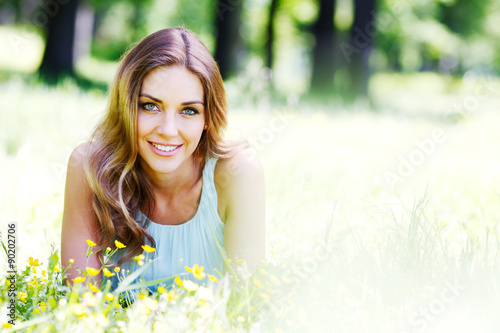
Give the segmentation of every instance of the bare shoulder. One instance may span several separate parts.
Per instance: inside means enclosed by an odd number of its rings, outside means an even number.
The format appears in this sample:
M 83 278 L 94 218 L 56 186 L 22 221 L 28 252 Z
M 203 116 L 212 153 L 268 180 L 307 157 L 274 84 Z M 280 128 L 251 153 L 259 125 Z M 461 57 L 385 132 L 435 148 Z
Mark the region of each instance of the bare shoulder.
M 65 192 L 65 208 L 69 207 L 68 204 L 68 200 L 74 201 L 83 200 L 89 201 L 91 197 L 91 192 L 85 169 L 85 161 L 91 148 L 91 143 L 86 142 L 81 144 L 80 144 L 74 149 L 69 158 L 67 168 Z
M 75 260 L 75 265 L 79 267 L 85 267 L 87 260 L 86 256 L 87 244 L 85 241 L 88 239 L 98 242 L 101 238 L 98 222 L 92 206 L 92 193 L 86 176 L 84 164 L 91 143 L 84 143 L 79 145 L 74 149 L 69 158 L 66 180 L 64 199 L 64 206 L 61 230 L 61 262 L 65 265 L 70 258 Z M 99 267 L 99 262 L 95 256 L 89 261 L 89 265 L 93 267 Z M 73 267 L 69 270 L 70 276 L 78 276 L 77 272 Z
M 214 173 L 214 178 L 218 199 L 218 210 L 222 221 L 227 222 L 229 216 L 236 206 L 243 202 L 249 202 L 251 195 L 260 195 L 263 193 L 264 183 L 264 174 L 262 165 L 256 155 L 254 150 L 248 149 L 244 149 L 229 158 L 220 159 L 217 163 Z
M 74 149 L 69 158 L 68 165 L 68 171 L 72 171 L 83 170 L 84 162 L 87 155 L 92 144 L 89 142 L 85 142 L 80 144 Z
M 85 162 L 92 144 L 89 142 L 85 142 L 80 144 L 74 149 L 69 158 L 68 163 L 66 179 L 66 188 L 65 190 L 66 204 L 68 204 L 68 200 L 75 199 L 80 199 L 86 198 L 87 202 L 90 197 L 90 189 L 85 170 Z
M 216 174 L 216 185 L 219 201 L 219 212 L 221 219 L 225 224 L 224 235 L 224 248 L 231 261 L 241 259 L 245 261 L 251 271 L 255 271 L 256 267 L 264 257 L 265 251 L 265 185 L 263 168 L 253 149 L 244 149 L 228 159 L 222 159 Z
M 228 158 L 220 159 L 217 163 L 214 173 L 215 183 L 221 187 L 226 187 L 239 181 L 243 181 L 247 179 L 263 178 L 264 176 L 262 165 L 257 156 L 254 150 L 246 148 Z

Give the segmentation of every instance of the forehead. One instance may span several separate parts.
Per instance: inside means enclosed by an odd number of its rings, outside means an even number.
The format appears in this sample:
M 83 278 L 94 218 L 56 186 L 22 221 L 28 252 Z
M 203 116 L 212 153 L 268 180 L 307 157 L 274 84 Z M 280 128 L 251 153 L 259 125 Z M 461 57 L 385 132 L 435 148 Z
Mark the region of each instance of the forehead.
M 149 72 L 144 79 L 141 88 L 141 92 L 142 94 L 146 93 L 154 97 L 162 99 L 175 97 L 179 99 L 185 99 L 190 100 L 197 99 L 203 101 L 204 93 L 203 87 L 199 78 L 183 66 L 170 66 L 166 67 L 158 67 Z

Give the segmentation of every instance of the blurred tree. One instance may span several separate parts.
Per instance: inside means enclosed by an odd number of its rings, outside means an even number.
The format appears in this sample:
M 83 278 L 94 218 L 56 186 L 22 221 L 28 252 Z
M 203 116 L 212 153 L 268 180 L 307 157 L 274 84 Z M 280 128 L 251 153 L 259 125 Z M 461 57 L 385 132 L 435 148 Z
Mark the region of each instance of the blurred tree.
M 441 14 L 436 18 L 453 31 L 467 37 L 482 30 L 486 14 L 490 4 L 490 0 L 473 1 L 467 0 L 453 0 L 449 1 L 440 1 Z
M 354 19 L 350 33 L 350 44 L 355 47 L 351 56 L 351 60 L 349 63 L 349 71 L 351 79 L 351 91 L 354 98 L 361 96 L 368 96 L 368 82 L 370 73 L 369 66 L 369 58 L 372 48 L 372 39 L 377 33 L 375 29 L 375 9 L 376 5 L 375 0 L 354 0 Z
M 2 1 L 0 0 L 0 24 L 5 25 L 14 23 L 18 21 L 19 20 L 20 10 L 19 8 L 21 0 L 6 0 Z
M 47 38 L 46 39 L 46 46 L 39 72 L 43 79 L 49 82 L 55 82 L 59 76 L 66 75 L 74 75 L 75 53 L 75 24 L 80 0 L 69 0 L 64 4 L 59 5 L 57 2 L 47 3 L 42 3 L 39 10 L 39 18 L 45 18 L 47 22 L 46 27 Z
M 268 19 L 266 31 L 267 31 L 266 55 L 266 66 L 272 70 L 273 64 L 273 46 L 275 38 L 275 29 L 274 25 L 277 9 L 279 5 L 279 0 L 272 0 L 269 6 L 268 15 Z
M 335 28 L 334 27 L 335 0 L 320 0 L 319 5 L 319 15 L 313 27 L 313 32 L 315 39 L 315 45 L 313 50 L 312 61 L 311 91 L 314 93 L 322 93 L 330 91 L 332 87 L 335 68 L 334 57 L 334 50 L 335 46 L 334 35 Z
M 350 27 L 348 36 L 343 36 L 336 28 L 334 23 L 336 0 L 320 0 L 318 17 L 313 28 L 316 43 L 313 50 L 312 61 L 312 72 L 310 90 L 313 94 L 323 96 L 327 98 L 333 94 L 340 94 L 345 101 L 352 101 L 359 97 L 368 95 L 369 66 L 368 61 L 372 46 L 372 39 L 377 33 L 375 26 L 375 0 L 353 0 L 353 21 Z M 339 74 L 339 78 L 335 78 Z
M 240 52 L 242 51 L 243 45 L 240 34 L 241 19 L 241 15 L 243 4 L 243 0 L 216 0 L 216 7 L 215 23 L 216 31 L 216 39 L 215 58 L 219 65 L 221 74 L 224 80 L 237 73 L 238 61 L 241 56 Z

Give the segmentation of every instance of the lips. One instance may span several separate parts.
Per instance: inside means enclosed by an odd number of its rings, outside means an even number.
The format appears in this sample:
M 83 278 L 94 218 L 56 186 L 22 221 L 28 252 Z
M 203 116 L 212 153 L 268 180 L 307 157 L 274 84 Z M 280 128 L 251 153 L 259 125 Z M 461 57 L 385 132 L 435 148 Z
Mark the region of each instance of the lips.
M 161 144 L 154 142 L 149 142 L 150 146 L 154 152 L 158 155 L 166 157 L 172 156 L 178 152 L 180 150 L 183 145 L 165 144 Z
M 156 148 L 160 150 L 165 152 L 169 152 L 174 150 L 180 146 L 181 145 L 162 145 L 151 142 L 152 145 Z

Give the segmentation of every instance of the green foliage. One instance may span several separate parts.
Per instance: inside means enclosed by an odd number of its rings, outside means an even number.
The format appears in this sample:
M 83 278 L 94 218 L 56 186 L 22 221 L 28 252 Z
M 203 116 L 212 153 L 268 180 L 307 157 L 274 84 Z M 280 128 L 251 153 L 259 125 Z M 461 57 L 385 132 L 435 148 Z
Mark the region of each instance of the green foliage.
M 488 12 L 492 4 L 491 0 L 476 1 L 456 0 L 451 1 L 441 1 L 439 4 L 439 14 L 435 16 L 437 20 L 442 22 L 453 31 L 465 37 L 469 37 L 484 31 L 484 27 L 483 24 L 486 16 L 488 16 Z
M 485 23 L 499 15 L 498 1 L 442 1 L 438 0 L 420 1 L 393 1 L 385 0 L 379 6 L 376 21 L 380 31 L 375 40 L 379 54 L 383 54 L 386 61 L 379 63 L 379 69 L 388 68 L 394 70 L 414 71 L 423 70 L 433 70 L 451 73 L 464 74 L 467 70 L 487 67 L 490 70 L 500 71 L 500 64 L 492 57 L 485 57 L 485 54 L 494 54 L 498 46 L 496 42 L 485 44 L 486 40 L 495 40 L 497 32 L 492 31 Z
M 209 275 L 210 281 L 203 271 L 203 267 L 185 268 L 191 273 L 184 273 L 191 275 L 198 283 L 176 277 L 176 283 L 166 286 L 159 280 L 160 287 L 152 291 L 146 287 L 152 284 L 143 281 L 135 282 L 152 262 L 143 263 L 140 257 L 133 261 L 142 267 L 132 272 L 112 268 L 106 263 L 118 250 L 108 249 L 104 257 L 103 267 L 100 271 L 90 268 L 79 270 L 80 276 L 73 279 L 72 286 L 65 281 L 66 271 L 71 267 L 72 261 L 62 270 L 56 250 L 52 247 L 47 266 L 38 260 L 30 257 L 25 268 L 16 274 L 15 297 L 9 292 L 12 288 L 6 276 L 2 276 L 0 287 L 0 306 L 5 307 L 14 298 L 16 318 L 15 325 L 5 323 L 2 327 L 8 331 L 29 332 L 55 332 L 68 331 L 78 328 L 86 331 L 97 327 L 98 331 L 122 331 L 125 326 L 134 326 L 143 330 L 159 332 L 166 328 L 187 331 L 196 331 L 200 326 L 218 331 L 248 330 L 263 317 L 267 308 L 265 304 L 274 292 L 269 288 L 271 277 L 276 284 L 279 279 L 268 270 L 273 267 L 265 262 L 256 274 L 251 276 L 242 264 L 237 264 L 234 275 L 225 277 L 220 281 Z M 109 276 L 118 274 L 120 282 L 115 290 L 111 290 L 111 281 L 95 280 L 99 273 Z M 93 253 L 92 249 L 95 244 L 89 243 L 87 258 Z

